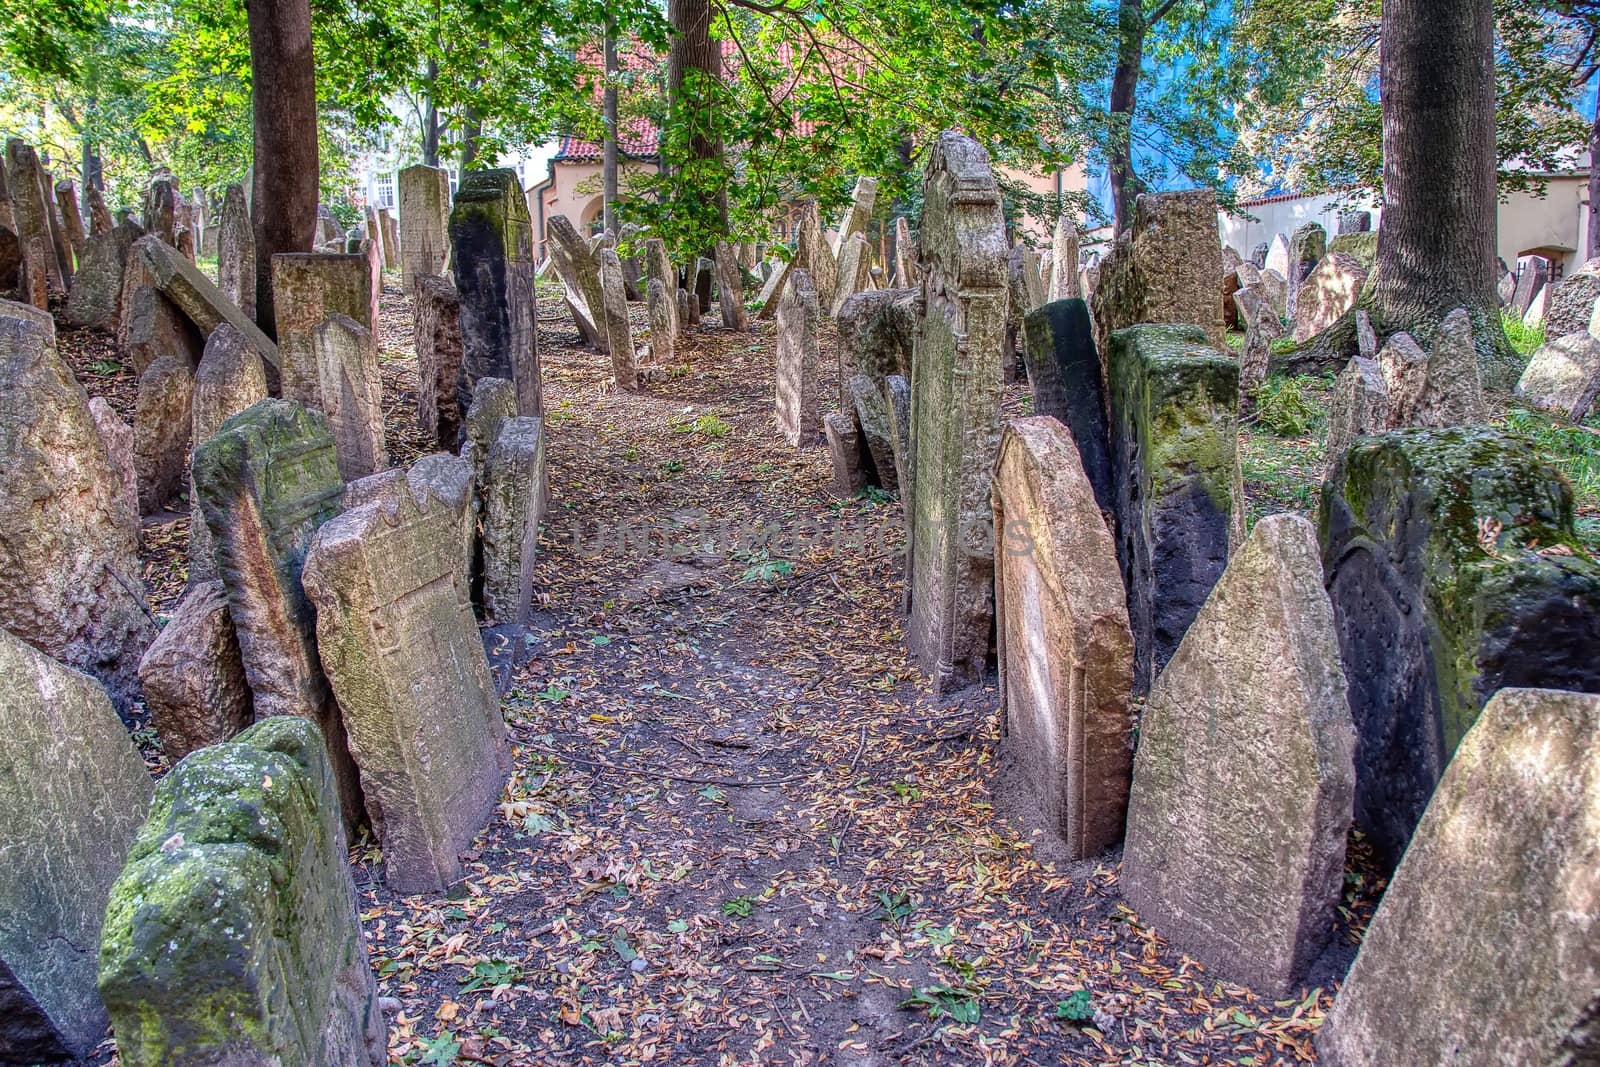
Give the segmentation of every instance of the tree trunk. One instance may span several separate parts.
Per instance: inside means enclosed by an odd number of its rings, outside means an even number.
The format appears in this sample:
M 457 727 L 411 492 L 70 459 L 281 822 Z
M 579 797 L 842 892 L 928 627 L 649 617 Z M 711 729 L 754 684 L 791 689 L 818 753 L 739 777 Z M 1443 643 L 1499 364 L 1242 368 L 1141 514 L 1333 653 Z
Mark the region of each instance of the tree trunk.
M 422 154 L 424 164 L 431 167 L 439 167 L 440 126 L 437 106 L 433 90 L 438 74 L 437 61 L 431 58 L 427 64 L 427 74 L 428 96 L 422 118 Z
M 317 219 L 319 179 L 318 128 L 309 0 L 247 0 L 253 79 L 254 139 L 254 185 L 252 201 L 257 263 L 257 324 L 270 336 L 276 336 L 272 294 L 271 264 L 274 253 L 311 252 Z
M 482 121 L 480 113 L 473 107 L 468 106 L 464 110 L 462 121 L 459 160 L 460 158 L 460 169 L 463 174 L 476 162 L 479 150 L 479 141 L 482 131 Z
M 1131 137 L 1144 40 L 1147 24 L 1141 0 L 1120 0 L 1118 12 L 1118 54 L 1112 80 L 1109 101 L 1110 140 L 1107 152 L 1114 218 L 1114 235 L 1120 235 L 1129 223 L 1138 191 L 1138 180 L 1134 166 Z
M 1600 161 L 1600 93 L 1597 93 L 1595 111 L 1588 144 L 1591 157 L 1590 175 L 1588 181 L 1589 208 L 1586 259 L 1591 259 L 1600 256 L 1600 165 L 1594 161 Z
M 1384 202 L 1371 304 L 1373 322 L 1381 334 L 1420 328 L 1426 336 L 1451 309 L 1464 306 L 1472 313 L 1495 306 L 1496 182 L 1493 0 L 1384 0 L 1381 27 L 1381 88 Z
M 715 100 L 710 87 L 721 80 L 722 69 L 720 43 L 711 35 L 712 10 L 709 0 L 668 0 L 668 19 L 675 33 L 669 54 L 668 85 L 673 123 L 689 124 L 692 131 L 689 147 L 690 162 L 680 170 L 680 202 L 708 202 L 715 206 L 723 234 L 728 230 L 726 184 L 720 175 L 723 147 L 713 128 Z M 710 167 L 696 167 L 695 162 L 710 163 Z
M 613 21 L 608 16 L 604 39 L 604 63 L 606 82 L 604 90 L 604 113 L 605 135 L 603 146 L 603 227 L 608 233 L 617 234 L 616 204 L 618 197 L 618 92 L 615 80 L 618 72 L 617 48 Z

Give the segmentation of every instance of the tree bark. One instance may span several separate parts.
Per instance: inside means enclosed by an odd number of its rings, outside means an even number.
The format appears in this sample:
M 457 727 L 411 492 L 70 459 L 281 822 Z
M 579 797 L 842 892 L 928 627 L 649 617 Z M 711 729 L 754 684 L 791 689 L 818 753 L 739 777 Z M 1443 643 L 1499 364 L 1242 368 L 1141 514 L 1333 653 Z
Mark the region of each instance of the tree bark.
M 719 171 L 724 148 L 712 128 L 714 100 L 709 97 L 708 86 L 722 79 L 721 45 L 711 34 L 712 9 L 709 0 L 668 0 L 668 18 L 674 33 L 668 61 L 668 86 L 673 122 L 691 124 L 692 134 L 689 147 L 690 160 L 711 163 L 712 167 L 703 168 L 690 165 L 680 170 L 680 182 L 686 186 L 706 185 L 706 188 L 685 188 L 680 190 L 684 198 L 709 197 L 720 217 L 721 231 L 726 234 L 728 226 L 726 187 L 719 174 L 714 183 L 701 181 L 707 171 Z
M 1110 139 L 1107 153 L 1114 217 L 1114 236 L 1122 233 L 1131 219 L 1140 184 L 1134 167 L 1131 137 L 1147 22 L 1141 0 L 1120 0 L 1118 12 L 1118 54 L 1112 79 L 1109 100 Z
M 318 128 L 309 0 L 246 0 L 252 63 L 254 123 L 254 180 L 252 209 L 257 261 L 257 325 L 270 336 L 276 336 L 272 294 L 271 264 L 274 253 L 311 252 L 316 224 L 319 182 Z
M 479 153 L 479 142 L 482 131 L 482 119 L 480 113 L 474 108 L 469 106 L 464 109 L 461 128 L 460 154 L 460 169 L 463 174 L 474 165 Z
M 437 106 L 433 90 L 438 76 L 437 60 L 429 59 L 426 70 L 428 94 L 422 117 L 422 154 L 424 164 L 431 167 L 439 167 L 440 126 Z
M 618 72 L 617 47 L 613 20 L 607 17 L 604 40 L 604 67 L 606 80 L 603 105 L 604 111 L 605 137 L 603 144 L 603 227 L 608 233 L 617 234 L 616 204 L 618 197 L 618 92 L 615 80 Z
M 1600 161 L 1600 129 L 1600 93 L 1597 93 L 1595 111 L 1589 138 L 1589 148 L 1591 163 L 1588 185 L 1589 206 L 1586 259 L 1591 259 L 1600 256 Z
M 1446 313 L 1460 306 L 1472 312 L 1493 307 L 1495 298 L 1496 178 L 1493 0 L 1384 0 L 1381 25 L 1380 89 L 1382 113 L 1384 202 L 1371 304 L 1373 322 L 1381 334 L 1419 328 L 1428 336 Z

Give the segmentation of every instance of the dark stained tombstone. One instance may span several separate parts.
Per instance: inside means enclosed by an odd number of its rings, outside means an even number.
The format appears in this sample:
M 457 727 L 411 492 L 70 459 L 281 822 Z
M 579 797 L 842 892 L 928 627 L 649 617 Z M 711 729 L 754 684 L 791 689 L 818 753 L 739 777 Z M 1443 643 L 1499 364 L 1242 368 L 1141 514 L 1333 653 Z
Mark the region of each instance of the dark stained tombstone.
M 461 407 L 469 407 L 477 381 L 484 377 L 499 377 L 514 382 L 519 415 L 542 416 L 541 380 L 537 346 L 534 245 L 526 200 L 515 170 L 501 169 L 470 172 L 461 182 L 449 222 L 455 282 L 461 300 L 462 370 L 457 390 Z
M 1035 414 L 1053 416 L 1067 428 L 1102 512 L 1113 513 L 1115 492 L 1111 481 L 1110 446 L 1102 369 L 1095 347 L 1087 302 L 1071 297 L 1050 302 L 1028 313 L 1023 320 L 1024 344 L 1023 353 L 1034 397 L 1033 410 Z

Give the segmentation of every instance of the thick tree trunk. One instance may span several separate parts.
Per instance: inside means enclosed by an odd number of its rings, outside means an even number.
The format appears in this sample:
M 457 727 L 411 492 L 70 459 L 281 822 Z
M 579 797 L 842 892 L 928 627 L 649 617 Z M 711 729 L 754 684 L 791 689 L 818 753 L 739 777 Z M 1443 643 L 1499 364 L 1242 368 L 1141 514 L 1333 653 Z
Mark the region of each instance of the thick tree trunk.
M 692 132 L 689 148 L 690 161 L 679 171 L 684 201 L 706 196 L 716 206 L 724 234 L 728 223 L 726 188 L 719 172 L 713 180 L 708 180 L 712 171 L 720 172 L 723 148 L 713 129 L 715 101 L 709 87 L 722 79 L 721 46 L 711 33 L 712 10 L 709 0 L 668 0 L 668 19 L 675 34 L 669 54 L 668 86 L 674 122 L 690 124 Z M 712 163 L 712 167 L 696 167 L 694 161 Z
M 1493 307 L 1495 295 L 1496 193 L 1494 26 L 1491 0 L 1383 0 L 1380 79 L 1383 137 L 1383 211 L 1371 305 L 1374 326 L 1383 334 L 1420 327 L 1427 335 L 1451 309 L 1462 306 L 1474 311 Z
M 603 227 L 608 233 L 617 234 L 616 204 L 618 197 L 618 92 L 615 80 L 618 72 L 617 48 L 613 22 L 608 17 L 604 39 L 604 66 L 606 81 L 603 101 L 605 132 L 603 147 Z
M 437 61 L 430 58 L 427 64 L 427 83 L 429 91 L 422 117 L 422 153 L 424 165 L 438 168 L 440 156 L 440 127 L 438 110 L 433 91 L 438 74 Z
M 1118 12 L 1118 54 L 1109 96 L 1110 141 L 1107 154 L 1114 215 L 1114 235 L 1121 235 L 1130 220 L 1138 190 L 1138 180 L 1134 166 L 1132 148 L 1132 130 L 1144 40 L 1147 24 L 1141 0 L 1120 0 Z
M 318 128 L 309 0 L 247 0 L 253 79 L 254 135 L 254 186 L 252 202 L 257 262 L 257 324 L 270 336 L 276 336 L 272 296 L 271 261 L 276 252 L 311 252 L 316 224 L 319 183 Z
M 1586 258 L 1590 259 L 1600 256 L 1600 93 L 1597 93 L 1595 111 L 1588 144 L 1591 157 L 1591 167 L 1588 182 L 1589 209 L 1587 239 Z

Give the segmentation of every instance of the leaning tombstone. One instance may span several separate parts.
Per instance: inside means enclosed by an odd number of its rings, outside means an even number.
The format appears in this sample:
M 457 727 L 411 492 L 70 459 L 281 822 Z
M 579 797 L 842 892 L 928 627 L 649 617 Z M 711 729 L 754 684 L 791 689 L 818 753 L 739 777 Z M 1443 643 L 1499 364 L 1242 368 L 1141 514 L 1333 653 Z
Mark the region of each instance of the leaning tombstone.
M 1390 868 L 1398 860 L 1452 753 L 1493 691 L 1512 685 L 1600 691 L 1600 565 L 1574 533 L 1571 486 L 1526 440 L 1486 427 L 1405 430 L 1359 439 L 1323 485 L 1320 520 L 1324 566 L 1350 683 L 1350 703 L 1358 733 L 1356 823 L 1372 844 L 1377 862 Z
M 1382 432 L 1387 426 L 1388 391 L 1377 362 L 1357 356 L 1351 359 L 1336 380 L 1330 409 L 1324 450 L 1329 464 L 1337 464 L 1357 437 Z
M 191 414 L 191 445 L 196 449 L 217 432 L 226 420 L 269 397 L 265 369 L 259 354 L 231 325 L 224 324 L 215 329 L 208 340 L 195 378 Z M 215 578 L 217 574 L 215 554 L 209 528 L 202 516 L 191 472 L 189 476 L 189 498 L 190 504 L 188 585 Z
M 1087 303 L 1079 298 L 1054 300 L 1028 313 L 1023 320 L 1024 356 L 1033 397 L 1033 413 L 1058 419 L 1067 429 L 1075 446 L 1077 461 L 1088 478 L 1101 511 L 1113 512 L 1115 495 L 1110 472 L 1110 446 L 1102 371 L 1095 347 Z
M 637 355 L 628 314 L 626 282 L 621 261 L 614 248 L 603 248 L 596 255 L 600 270 L 603 299 L 603 315 L 613 367 L 613 376 L 618 388 L 628 391 L 636 391 L 639 387 Z
M 362 931 L 354 882 L 348 864 L 336 780 L 314 726 L 291 718 L 261 721 L 232 741 L 195 752 L 166 775 L 111 893 L 100 951 L 99 981 L 124 1067 L 200 1067 L 224 1064 L 382 1066 L 388 1062 L 385 1025 Z
M 498 623 L 526 623 L 532 613 L 532 573 L 536 558 L 539 527 L 543 515 L 545 467 L 542 420 L 525 416 L 505 418 L 496 431 L 481 469 L 482 593 L 486 617 Z
M 1247 983 L 1275 996 L 1294 992 L 1332 935 L 1344 874 L 1344 861 L 1354 788 L 1355 742 L 1332 609 L 1322 586 L 1315 531 L 1306 519 L 1287 514 L 1265 517 L 1236 554 L 1151 691 L 1141 718 L 1123 861 L 1122 889 L 1144 924 L 1221 978 Z
M 1306 222 L 1296 229 L 1288 240 L 1288 269 L 1284 272 L 1287 283 L 1287 302 L 1285 314 L 1290 321 L 1297 321 L 1298 300 L 1299 290 L 1304 282 L 1327 253 L 1327 231 L 1317 222 Z
M 604 292 L 601 284 L 598 261 L 566 216 L 556 215 L 545 224 L 549 260 L 563 284 L 565 301 L 584 344 L 602 353 L 609 353 L 609 340 L 604 318 Z
M 1535 351 L 1517 385 L 1516 394 L 1538 407 L 1555 411 L 1576 423 L 1581 422 L 1593 406 L 1600 391 L 1600 340 L 1585 329 L 1548 342 Z
M 1112 483 L 1116 488 L 1116 527 L 1136 651 L 1134 692 L 1146 693 L 1202 607 L 1242 535 L 1242 491 L 1237 449 L 1238 365 L 1207 345 L 1199 327 L 1144 325 L 1112 333 L 1107 363 Z
M 951 691 L 978 680 L 984 669 L 993 619 L 990 481 L 1000 433 L 1001 363 L 1008 305 L 1007 244 L 999 190 L 986 151 L 973 140 L 947 130 L 931 150 L 924 183 L 924 222 L 919 236 L 923 299 L 912 367 L 911 483 L 906 504 L 910 530 L 907 573 L 910 617 L 906 632 L 912 657 L 932 679 L 936 691 Z
M 152 783 L 145 765 L 98 683 L 48 657 L 10 633 L 0 629 L 0 803 L 7 814 L 0 828 L 0 1021 L 0 1057 L 9 1063 L 29 1064 L 88 1058 L 105 1038 L 109 1019 L 96 985 L 97 951 L 112 885 L 150 803 Z
M 105 203 L 102 189 L 91 183 L 85 186 L 85 196 L 89 217 L 89 235 L 108 233 L 116 224 Z
M 679 290 L 678 272 L 669 258 L 664 241 L 658 238 L 651 238 L 644 241 L 647 296 L 650 282 L 659 281 L 668 303 L 662 307 L 670 307 L 670 315 L 663 320 L 664 325 L 670 324 L 670 331 L 674 340 L 681 329 L 678 313 L 676 296 Z M 653 332 L 652 349 L 658 344 Z M 652 310 L 652 330 L 654 331 L 655 314 Z M 665 350 L 670 353 L 672 345 L 668 344 Z M 652 353 L 659 358 L 661 353 Z
M 1088 859 L 1115 845 L 1122 837 L 1132 770 L 1130 699 L 1133 647 L 1114 541 L 1068 430 L 1053 417 L 1041 415 L 1010 421 L 1002 437 L 993 484 L 997 634 L 1001 701 L 1007 749 L 1042 805 L 1046 825 L 1066 843 L 1071 860 Z
M 1051 256 L 1051 271 L 1048 284 L 1047 300 L 1052 301 L 1079 297 L 1081 293 L 1078 269 L 1079 257 L 1079 236 L 1077 228 L 1067 213 L 1063 212 L 1058 219 L 1053 233 Z
M 867 467 L 868 459 L 866 445 L 852 415 L 842 412 L 830 412 L 822 418 L 823 432 L 829 452 L 834 491 L 840 498 L 849 499 L 864 491 L 868 485 Z
M 228 323 L 253 345 L 269 365 L 276 366 L 280 359 L 277 345 L 258 328 L 253 320 L 223 294 L 195 265 L 155 238 L 147 236 L 135 243 L 130 253 L 130 260 L 137 258 L 145 279 L 179 310 L 191 328 L 206 338 L 223 322 Z M 196 348 L 193 361 L 198 362 L 199 352 Z M 136 274 L 130 266 L 129 276 Z
M 807 270 L 811 275 L 820 306 L 830 310 L 834 305 L 838 279 L 837 256 L 821 228 L 816 200 L 806 200 L 803 206 L 801 219 L 797 228 L 796 249 L 793 261 L 794 268 Z
M 87 235 L 78 201 L 76 184 L 68 178 L 55 183 L 53 190 L 61 219 L 62 230 L 75 260 L 81 265 Z
M 1292 337 L 1297 343 L 1306 341 L 1331 326 L 1354 306 L 1368 275 L 1368 270 L 1352 257 L 1341 252 L 1331 252 L 1323 257 L 1309 273 L 1298 288 L 1294 303 Z
M 878 178 L 859 175 L 854 186 L 851 202 L 846 209 L 835 232 L 836 236 L 832 242 L 832 250 L 837 257 L 848 241 L 857 234 L 863 233 L 867 224 L 870 220 L 876 205 Z
M 374 339 L 367 329 L 344 314 L 332 313 L 312 332 L 312 349 L 321 391 L 319 408 L 326 413 L 335 440 L 340 476 L 348 482 L 388 468 L 384 431 L 381 381 Z
M 21 292 L 37 307 L 47 310 L 47 293 L 65 291 L 55 253 L 46 205 L 41 166 L 35 148 L 14 137 L 7 141 L 5 167 L 14 210 L 15 229 L 20 245 L 23 282 Z
M 454 449 L 464 416 L 456 386 L 461 372 L 462 350 L 459 297 L 450 279 L 437 275 L 421 274 L 416 277 L 412 289 L 414 297 L 414 332 L 418 364 L 418 424 L 424 435 L 441 447 Z
M 1198 325 L 1214 347 L 1223 343 L 1223 319 L 1217 284 L 1223 273 L 1215 194 L 1208 189 L 1182 192 L 1139 195 L 1128 229 L 1117 239 L 1109 255 L 1101 263 L 1099 280 L 1091 300 L 1097 345 L 1104 347 L 1111 333 L 1136 324 L 1165 323 Z
M 1587 332 L 1600 300 L 1600 258 L 1593 258 L 1584 263 L 1581 268 L 1560 280 L 1548 300 L 1544 318 L 1547 339 L 1555 340 L 1574 333 Z
M 1600 942 L 1593 934 L 1600 915 L 1600 836 L 1594 831 L 1593 814 L 1600 806 L 1600 697 L 1552 690 L 1507 687 L 1492 698 L 1457 750 L 1371 922 L 1316 1042 L 1320 1060 L 1335 1067 L 1364 1067 L 1369 1064 L 1549 1064 L 1585 1062 L 1600 1004 Z
M 777 316 L 776 387 L 776 412 L 780 431 L 791 447 L 808 447 L 820 442 L 821 428 L 818 407 L 818 383 L 819 363 L 817 334 L 820 316 L 819 301 L 808 270 L 794 269 L 781 300 Z
M 26 305 L 0 300 L 0 461 L 5 467 L 4 492 L 0 492 L 0 557 L 8 562 L 0 571 L 0 626 L 38 649 L 104 683 L 119 711 L 125 712 L 137 697 L 136 665 L 155 632 L 148 609 L 137 547 L 138 518 L 126 506 L 124 483 L 111 467 L 83 388 L 56 351 L 54 323 L 48 315 Z
M 454 478 L 415 480 L 397 469 L 352 487 L 351 495 L 365 499 L 320 528 L 308 554 L 304 575 L 306 589 L 316 607 L 318 649 L 340 705 L 373 828 L 384 853 L 384 882 L 398 893 L 441 893 L 464 876 L 459 858 L 494 810 L 511 765 L 499 701 L 472 609 L 460 538 L 462 520 L 471 503 L 471 473 L 464 462 L 452 459 Z
M 862 234 L 855 234 L 845 241 L 838 258 L 835 293 L 830 308 L 830 317 L 837 319 L 845 303 L 853 296 L 869 289 L 870 250 Z
M 450 220 L 454 278 L 461 301 L 463 359 L 457 397 L 464 408 L 470 404 L 475 385 L 481 377 L 500 377 L 515 383 L 519 415 L 536 416 L 543 414 L 536 330 L 533 241 L 526 200 L 515 170 L 502 169 L 471 172 L 462 179 Z
M 448 172 L 444 169 L 418 164 L 398 171 L 400 246 L 403 285 L 406 292 L 412 291 L 417 277 L 444 274 L 449 254 L 448 223 L 450 204 Z
M 135 445 L 134 457 L 141 514 L 150 515 L 161 511 L 178 496 L 185 486 L 191 438 L 194 373 L 186 363 L 173 356 L 163 356 L 150 364 L 139 380 L 134 423 Z
M 740 270 L 732 244 L 720 240 L 715 247 L 715 269 L 721 318 L 724 328 L 745 331 L 749 330 L 749 318 L 745 308 Z
M 197 749 L 227 741 L 254 722 L 252 700 L 222 582 L 214 580 L 194 584 L 178 604 L 173 615 L 140 662 L 139 670 L 146 706 L 162 743 L 163 754 L 174 761 Z

